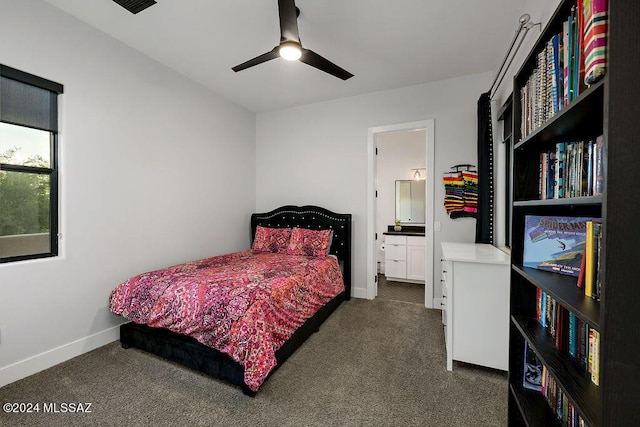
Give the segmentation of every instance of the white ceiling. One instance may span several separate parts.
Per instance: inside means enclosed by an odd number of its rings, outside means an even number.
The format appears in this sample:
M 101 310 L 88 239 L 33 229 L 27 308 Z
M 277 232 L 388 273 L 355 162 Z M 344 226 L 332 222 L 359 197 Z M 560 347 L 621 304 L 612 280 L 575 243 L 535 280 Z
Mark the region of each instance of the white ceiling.
M 274 48 L 280 40 L 277 0 L 157 0 L 157 4 L 135 15 L 110 0 L 45 0 L 50 4 L 66 12 L 252 111 L 259 112 L 434 81 L 481 72 L 497 70 L 512 40 L 525 0 L 297 0 L 296 4 L 301 11 L 298 21 L 300 37 L 303 45 L 356 75 L 346 82 L 300 62 L 289 62 L 279 58 L 237 73 L 230 68 Z

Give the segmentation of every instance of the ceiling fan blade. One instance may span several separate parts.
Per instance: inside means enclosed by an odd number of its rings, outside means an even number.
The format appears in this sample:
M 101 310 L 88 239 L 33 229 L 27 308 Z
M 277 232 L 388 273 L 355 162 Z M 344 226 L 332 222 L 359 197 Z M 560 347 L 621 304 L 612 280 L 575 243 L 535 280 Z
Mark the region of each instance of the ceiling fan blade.
M 290 40 L 299 42 L 299 35 L 297 23 L 297 12 L 294 0 L 278 0 L 279 17 L 281 34 L 281 41 Z
M 330 74 L 343 80 L 346 80 L 354 76 L 353 74 L 347 71 L 311 50 L 302 48 L 302 55 L 299 60 L 320 70 Z
M 278 50 L 279 46 L 277 46 L 271 51 L 263 54 L 256 57 L 236 66 L 232 67 L 232 70 L 236 72 L 246 69 L 265 62 L 280 57 Z

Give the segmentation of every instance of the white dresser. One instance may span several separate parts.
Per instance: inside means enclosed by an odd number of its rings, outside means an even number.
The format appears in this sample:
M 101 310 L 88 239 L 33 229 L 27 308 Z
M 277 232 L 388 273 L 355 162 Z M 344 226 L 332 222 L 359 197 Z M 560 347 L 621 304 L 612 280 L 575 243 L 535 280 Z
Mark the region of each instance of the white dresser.
M 412 235 L 395 235 L 385 234 L 385 275 L 389 280 L 409 282 L 417 282 L 424 283 L 425 279 L 425 237 Z
M 442 242 L 442 284 L 443 302 L 442 309 L 447 357 L 447 369 L 452 370 L 453 360 L 465 362 L 508 371 L 509 314 L 509 292 L 510 256 L 491 245 L 483 244 Z

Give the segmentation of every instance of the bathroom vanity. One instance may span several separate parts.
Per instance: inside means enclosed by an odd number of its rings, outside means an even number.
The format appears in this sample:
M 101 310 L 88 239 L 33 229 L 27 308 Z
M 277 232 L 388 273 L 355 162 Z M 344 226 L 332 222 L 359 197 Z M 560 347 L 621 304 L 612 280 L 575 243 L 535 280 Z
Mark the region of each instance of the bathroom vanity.
M 385 275 L 388 280 L 405 282 L 420 283 L 424 283 L 425 279 L 425 238 L 424 227 L 416 226 L 403 226 L 401 231 L 393 231 L 392 226 L 384 235 L 385 271 Z

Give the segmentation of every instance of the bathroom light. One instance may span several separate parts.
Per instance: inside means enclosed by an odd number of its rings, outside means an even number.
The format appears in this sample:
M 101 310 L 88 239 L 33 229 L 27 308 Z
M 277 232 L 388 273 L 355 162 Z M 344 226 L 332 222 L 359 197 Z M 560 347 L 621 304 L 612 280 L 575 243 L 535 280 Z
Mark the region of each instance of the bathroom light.
M 294 41 L 285 41 L 280 44 L 279 51 L 280 56 L 285 59 L 291 61 L 298 60 L 301 56 L 301 48 L 300 44 Z
M 420 172 L 420 170 L 425 170 L 426 173 L 426 168 L 415 168 L 410 170 L 415 171 L 413 175 L 413 179 L 417 181 L 419 180 L 426 179 L 424 178 L 423 178 Z

